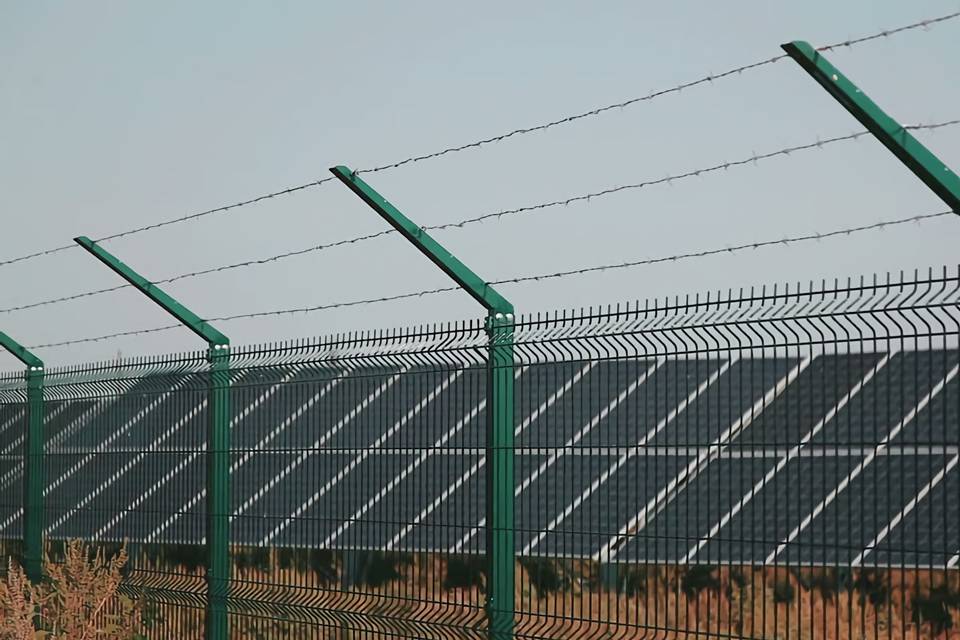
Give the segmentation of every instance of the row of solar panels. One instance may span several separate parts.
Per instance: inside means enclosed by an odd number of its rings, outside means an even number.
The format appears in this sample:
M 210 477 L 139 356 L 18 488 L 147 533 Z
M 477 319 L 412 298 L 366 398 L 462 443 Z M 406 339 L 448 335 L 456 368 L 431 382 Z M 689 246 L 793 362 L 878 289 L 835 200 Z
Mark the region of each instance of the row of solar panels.
M 956 447 L 960 441 L 957 351 L 823 356 L 814 359 L 634 360 L 556 363 L 519 370 L 516 393 L 517 455 L 517 549 L 523 554 L 596 558 L 603 561 L 783 562 L 943 566 L 954 562 L 960 547 L 960 508 L 957 503 Z M 484 443 L 484 372 L 480 370 L 370 370 L 321 375 L 314 369 L 251 370 L 240 375 L 233 390 L 233 541 L 242 544 L 273 544 L 309 547 L 480 552 L 484 547 L 485 465 L 477 451 Z M 47 527 L 52 537 L 126 538 L 144 542 L 197 543 L 203 539 L 205 392 L 173 380 L 167 391 L 134 382 L 122 396 L 49 404 L 47 425 Z M 19 441 L 22 436 L 21 406 L 0 405 L 0 536 L 19 535 Z M 729 455 L 775 449 L 775 455 Z

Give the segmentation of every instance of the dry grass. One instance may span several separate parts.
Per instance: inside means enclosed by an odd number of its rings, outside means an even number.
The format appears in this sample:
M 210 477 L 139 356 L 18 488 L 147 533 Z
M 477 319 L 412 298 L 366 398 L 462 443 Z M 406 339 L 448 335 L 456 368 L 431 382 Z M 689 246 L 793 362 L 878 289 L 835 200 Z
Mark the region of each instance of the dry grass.
M 615 589 L 585 589 L 574 586 L 564 592 L 539 594 L 527 592 L 518 594 L 524 614 L 518 618 L 518 636 L 533 638 L 677 638 L 689 636 L 858 640 L 862 638 L 960 638 L 951 624 L 957 602 L 940 612 L 947 616 L 924 620 L 913 604 L 931 601 L 931 593 L 958 593 L 958 575 L 921 571 L 864 572 L 852 575 L 839 590 L 837 573 L 833 570 L 789 571 L 785 569 L 720 568 L 649 567 L 634 574 L 629 593 Z
M 22 568 L 13 559 L 9 559 L 6 580 L 0 583 L 0 640 L 128 640 L 138 637 L 139 609 L 134 601 L 118 593 L 127 556 L 125 549 L 108 558 L 99 550 L 92 553 L 85 543 L 73 541 L 65 545 L 63 562 L 51 562 L 49 557 L 45 558 L 44 570 L 47 578 L 39 584 L 31 584 Z
M 650 638 L 727 637 L 859 640 L 863 638 L 883 638 L 960 640 L 960 631 L 953 626 L 960 602 L 960 571 L 866 570 L 842 574 L 830 569 L 788 570 L 784 568 L 643 566 L 619 567 L 615 576 L 602 576 L 599 566 L 590 563 L 546 561 L 546 568 L 517 565 L 517 638 Z M 420 638 L 485 638 L 482 577 L 450 584 L 450 559 L 424 555 L 406 557 L 392 564 L 386 579 L 347 587 L 339 580 L 343 573 L 342 557 L 335 560 L 327 573 L 301 567 L 277 568 L 275 553 L 264 566 L 235 569 L 230 622 L 234 638 L 318 638 L 342 640 L 365 637 Z M 127 584 L 142 593 L 163 588 L 196 595 L 190 610 L 172 602 L 155 602 L 158 618 L 154 637 L 201 637 L 203 583 L 200 571 L 184 572 L 173 582 L 169 570 L 157 574 L 157 566 L 133 572 Z

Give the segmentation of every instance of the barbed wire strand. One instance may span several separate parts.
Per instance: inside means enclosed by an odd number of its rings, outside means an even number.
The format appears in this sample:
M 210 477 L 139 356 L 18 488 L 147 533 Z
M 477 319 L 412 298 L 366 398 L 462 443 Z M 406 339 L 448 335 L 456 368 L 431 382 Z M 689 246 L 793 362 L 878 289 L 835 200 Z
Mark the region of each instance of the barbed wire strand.
M 546 130 L 661 97 L 730 77 L 773 64 L 787 57 L 785 54 L 739 66 L 717 74 L 709 74 L 697 79 L 644 95 L 561 118 L 541 124 L 515 129 L 502 134 L 424 154 L 412 156 L 393 162 L 357 171 L 361 173 L 380 172 L 500 142 L 518 136 Z M 98 242 L 113 240 L 230 211 L 264 201 L 321 186 L 332 181 L 333 177 L 327 177 L 244 200 L 183 216 L 134 228 L 99 238 Z M 821 46 L 818 50 L 827 51 L 842 47 L 849 47 L 913 30 L 922 29 L 960 17 L 960 11 L 882 31 L 858 38 Z M 0 267 L 58 253 L 76 248 L 76 244 L 68 244 L 0 261 Z
M 606 112 L 623 108 L 695 87 L 775 63 L 787 57 L 786 54 L 734 68 L 721 73 L 710 75 L 691 81 L 620 102 L 607 105 L 545 123 L 528 127 L 515 129 L 503 134 L 448 148 L 435 152 L 409 157 L 402 160 L 366 169 L 358 170 L 356 174 L 381 172 L 401 167 L 405 165 L 441 157 L 445 155 L 500 142 L 516 136 L 543 131 L 559 126 L 600 115 Z
M 495 281 L 487 283 L 491 285 L 509 284 L 543 280 L 640 266 L 651 265 L 739 252 L 746 250 L 774 246 L 782 246 L 809 241 L 820 240 L 862 232 L 882 229 L 892 226 L 919 222 L 936 218 L 957 215 L 951 210 L 928 214 L 923 214 L 901 219 L 886 221 L 822 233 L 816 233 L 800 236 L 742 244 L 663 257 L 596 266 L 532 276 L 526 276 Z
M 392 229 L 353 238 L 286 252 L 264 258 L 244 261 L 181 274 L 158 280 L 152 281 L 152 285 L 166 284 L 185 279 L 197 277 L 239 268 L 265 264 L 300 255 L 344 245 L 354 244 L 392 233 L 395 231 Z M 129 283 L 114 286 L 11 307 L 0 309 L 0 313 L 9 313 L 37 308 L 118 291 L 133 287 Z
M 496 280 L 486 283 L 490 285 L 513 284 L 581 275 L 596 272 L 607 271 L 736 253 L 774 246 L 784 246 L 883 229 L 893 226 L 921 222 L 937 218 L 956 215 L 952 210 L 916 215 L 904 218 L 882 221 L 870 224 L 839 229 L 823 233 L 816 233 L 747 243 L 661 257 L 622 262 L 547 273 Z M 460 286 L 449 286 L 394 295 L 311 306 L 240 314 L 208 318 L 206 322 L 226 322 L 238 320 L 307 313 L 416 298 L 461 290 Z M 183 326 L 178 324 L 139 330 L 126 331 L 98 336 L 30 346 L 29 349 L 41 349 L 96 342 L 123 337 L 167 331 Z
M 494 219 L 498 220 L 505 216 L 527 213 L 587 201 L 623 191 L 637 189 L 691 178 L 735 167 L 748 165 L 779 156 L 785 156 L 795 152 L 821 148 L 838 142 L 853 140 L 868 134 L 867 130 L 851 134 L 830 138 L 811 143 L 784 148 L 774 151 L 691 171 L 673 176 L 618 186 L 590 193 L 563 199 L 494 212 L 454 222 L 421 227 L 428 231 L 457 229 Z M 298 256 L 342 246 L 360 243 L 396 233 L 392 228 L 382 231 L 296 250 L 289 251 L 263 258 L 248 260 L 185 273 L 154 281 L 153 284 L 165 284 L 226 271 L 271 263 Z M 106 288 L 0 309 L 0 313 L 13 313 L 118 291 L 133 286 L 128 283 Z M 912 125 L 904 128 L 911 130 L 932 130 L 960 124 L 960 119 L 937 123 Z
M 823 139 L 819 139 L 815 142 L 787 147 L 772 151 L 689 171 L 675 175 L 629 184 L 625 184 L 589 193 L 558 200 L 485 214 L 456 222 L 423 227 L 427 230 L 440 230 L 460 227 L 506 216 L 527 213 L 543 209 L 573 204 L 586 201 L 620 192 L 680 181 L 741 166 L 755 164 L 762 161 L 803 151 L 822 148 L 836 143 L 858 139 L 869 134 L 865 129 L 851 134 Z M 960 124 L 960 119 L 926 125 L 922 124 L 904 126 L 905 130 L 931 130 Z
M 894 29 L 881 31 L 870 35 L 822 46 L 817 48 L 818 51 L 830 51 L 835 49 L 849 47 L 908 31 L 919 29 L 926 29 L 936 24 L 951 20 L 960 17 L 960 11 L 902 26 Z
M 515 129 L 506 133 L 434 152 L 408 158 L 369 169 L 356 171 L 359 173 L 372 173 L 397 168 L 408 164 L 440 157 L 449 154 L 503 141 L 512 137 L 545 130 L 602 114 L 608 111 L 620 109 L 636 104 L 705 84 L 773 64 L 788 57 L 785 53 L 777 56 L 731 69 L 721 73 L 708 75 L 698 79 L 617 103 L 611 104 L 535 126 Z M 933 25 L 960 17 L 960 11 L 954 13 L 879 32 L 862 37 L 819 47 L 818 51 L 828 51 L 842 47 L 850 47 L 904 32 L 928 28 Z

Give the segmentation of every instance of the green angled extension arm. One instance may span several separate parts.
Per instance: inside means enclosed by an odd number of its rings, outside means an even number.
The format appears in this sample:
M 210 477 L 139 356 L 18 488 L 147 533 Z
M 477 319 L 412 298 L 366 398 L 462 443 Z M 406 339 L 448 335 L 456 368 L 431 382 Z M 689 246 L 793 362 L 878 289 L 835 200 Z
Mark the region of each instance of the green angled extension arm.
M 513 313 L 513 306 L 492 287 L 483 280 L 435 240 L 423 229 L 409 219 L 355 173 L 345 166 L 337 166 L 330 169 L 332 173 L 372 208 L 393 227 L 412 243 L 428 258 L 489 311 L 504 313 Z
M 922 181 L 956 213 L 960 216 L 960 177 L 921 143 L 903 126 L 888 115 L 860 89 L 808 43 L 803 41 L 795 41 L 782 45 L 783 50 L 806 71 Z
M 185 326 L 202 338 L 212 347 L 223 347 L 229 345 L 229 339 L 224 335 L 156 286 L 95 242 L 84 236 L 74 238 L 75 242 L 84 248 L 104 264 L 172 315 Z
M 0 331 L 0 347 L 2 347 L 28 367 L 34 368 L 37 367 L 41 368 L 44 366 L 42 361 L 23 346 L 4 333 Z

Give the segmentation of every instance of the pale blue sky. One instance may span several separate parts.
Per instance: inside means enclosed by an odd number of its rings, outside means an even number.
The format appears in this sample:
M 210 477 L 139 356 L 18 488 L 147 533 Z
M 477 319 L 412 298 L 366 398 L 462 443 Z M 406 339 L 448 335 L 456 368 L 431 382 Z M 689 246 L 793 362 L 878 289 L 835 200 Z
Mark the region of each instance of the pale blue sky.
M 798 37 L 820 45 L 957 11 L 957 1 L 756 2 L 239 3 L 0 2 L 0 260 L 69 242 L 74 235 L 101 236 L 324 177 L 331 165 L 370 166 L 454 145 L 640 95 L 779 54 L 779 44 Z M 860 126 L 792 62 L 782 61 L 753 72 L 539 133 L 370 176 L 371 183 L 420 224 L 434 224 L 659 177 L 858 130 Z M 873 140 L 863 139 L 717 174 L 437 234 L 438 239 L 488 280 L 718 247 L 938 211 L 946 207 Z M 520 311 L 531 312 L 735 287 L 958 263 L 960 219 L 944 219 L 836 240 L 502 288 Z M 338 183 L 108 244 L 109 249 L 153 279 L 382 230 L 384 223 Z M 388 295 L 446 285 L 445 277 L 396 235 L 267 265 L 173 283 L 167 290 L 205 317 Z M 932 122 L 960 118 L 960 19 L 830 54 L 831 60 L 902 122 Z M 482 312 L 466 294 L 455 293 L 387 304 L 218 325 L 237 344 L 474 317 Z M 29 345 L 171 323 L 135 291 L 128 290 L 35 310 L 0 315 L 0 329 Z M 80 249 L 0 268 L 0 308 L 117 284 L 119 280 Z M 40 351 L 50 366 L 87 360 L 200 348 L 199 340 L 185 330 Z M 960 126 L 918 136 L 949 165 L 960 168 Z M 15 360 L 0 354 L 0 369 L 16 368 Z

